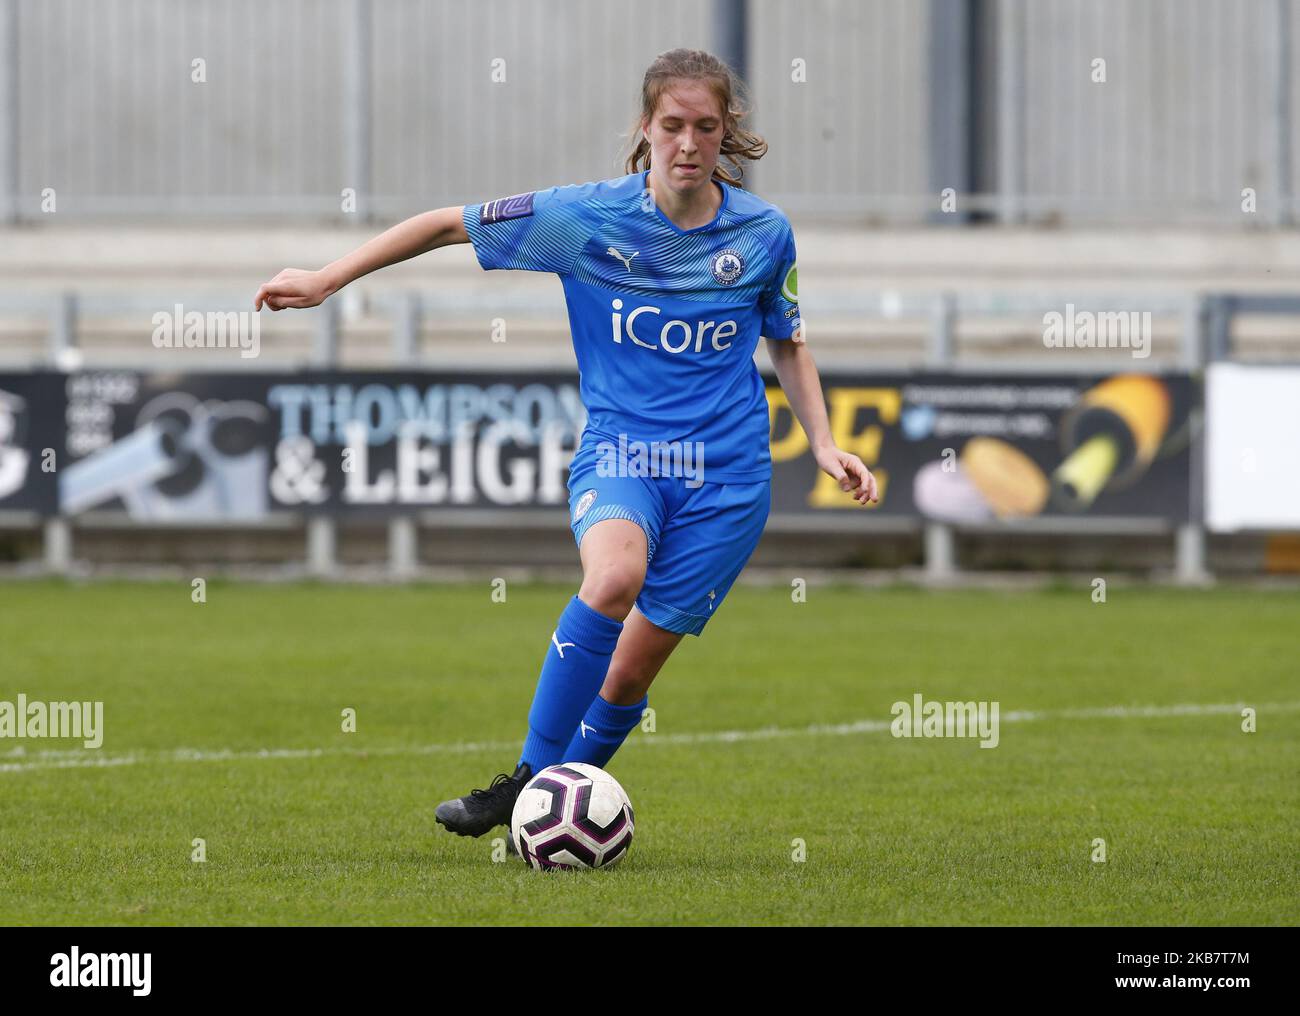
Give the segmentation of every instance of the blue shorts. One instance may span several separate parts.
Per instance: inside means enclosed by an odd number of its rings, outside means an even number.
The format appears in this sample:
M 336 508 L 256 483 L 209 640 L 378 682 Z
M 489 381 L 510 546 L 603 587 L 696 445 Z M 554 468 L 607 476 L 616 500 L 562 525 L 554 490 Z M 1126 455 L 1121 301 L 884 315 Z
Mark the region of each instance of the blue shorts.
M 692 487 L 684 477 L 602 475 L 591 466 L 568 479 L 571 528 L 579 548 L 585 532 L 598 521 L 617 517 L 638 523 L 646 534 L 648 547 L 646 580 L 635 602 L 640 613 L 655 625 L 670 631 L 698 636 L 714 614 L 758 544 L 771 508 L 771 479 L 744 483 L 704 482 Z

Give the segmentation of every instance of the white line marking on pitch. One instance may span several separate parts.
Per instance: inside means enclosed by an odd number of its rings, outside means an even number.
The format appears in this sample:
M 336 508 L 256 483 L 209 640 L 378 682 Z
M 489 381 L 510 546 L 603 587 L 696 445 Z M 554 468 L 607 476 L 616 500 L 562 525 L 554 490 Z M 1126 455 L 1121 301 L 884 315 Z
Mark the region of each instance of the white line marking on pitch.
M 363 749 L 329 748 L 230 750 L 177 749 L 131 752 L 119 755 L 91 754 L 94 749 L 29 752 L 21 746 L 0 754 L 0 758 L 16 761 L 0 762 L 0 772 L 21 772 L 42 769 L 93 768 L 155 763 L 240 761 L 262 759 L 299 759 L 328 757 L 409 756 L 513 751 L 519 747 L 519 741 L 499 742 L 471 742 L 402 747 L 380 747 Z M 1060 719 L 1136 719 L 1237 714 L 1247 706 L 1260 713 L 1300 711 L 1300 702 L 1264 703 L 1179 704 L 1166 706 L 1118 706 L 1061 710 L 1007 712 L 1000 715 L 1000 722 L 1016 723 Z M 816 724 L 800 727 L 771 727 L 743 730 L 654 735 L 628 740 L 627 745 L 730 743 L 779 738 L 815 736 L 840 736 L 889 731 L 891 720 L 863 720 L 845 724 Z

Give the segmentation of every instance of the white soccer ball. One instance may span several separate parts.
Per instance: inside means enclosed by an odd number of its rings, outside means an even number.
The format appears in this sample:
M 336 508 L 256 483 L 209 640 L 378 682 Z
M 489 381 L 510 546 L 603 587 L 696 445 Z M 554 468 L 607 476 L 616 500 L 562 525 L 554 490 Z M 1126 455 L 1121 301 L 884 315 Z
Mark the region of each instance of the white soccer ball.
M 520 856 L 537 870 L 611 867 L 625 856 L 631 844 L 634 828 L 634 814 L 629 798 L 615 779 L 599 767 L 583 763 L 566 763 L 546 768 L 532 778 L 519 794 L 512 814 L 511 835 Z

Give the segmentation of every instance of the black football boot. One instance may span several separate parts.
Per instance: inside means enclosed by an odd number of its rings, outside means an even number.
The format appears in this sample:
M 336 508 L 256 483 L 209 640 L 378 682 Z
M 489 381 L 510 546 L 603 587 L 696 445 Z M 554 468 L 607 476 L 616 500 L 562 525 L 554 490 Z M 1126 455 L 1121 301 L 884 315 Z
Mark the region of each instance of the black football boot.
M 525 763 L 520 763 L 513 775 L 499 773 L 487 789 L 473 789 L 469 795 L 445 801 L 436 808 L 435 817 L 437 822 L 458 835 L 479 837 L 499 825 L 510 823 L 515 802 L 519 793 L 532 777 L 531 768 Z

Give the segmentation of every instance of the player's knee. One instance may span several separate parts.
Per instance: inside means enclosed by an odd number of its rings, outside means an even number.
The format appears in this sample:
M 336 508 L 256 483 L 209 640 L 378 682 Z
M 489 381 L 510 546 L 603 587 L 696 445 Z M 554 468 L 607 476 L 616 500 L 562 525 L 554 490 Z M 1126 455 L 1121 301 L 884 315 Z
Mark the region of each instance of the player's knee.
M 621 563 L 615 563 L 592 568 L 585 577 L 578 594 L 580 599 L 595 610 L 620 620 L 624 619 L 631 610 L 644 581 L 644 571 Z

